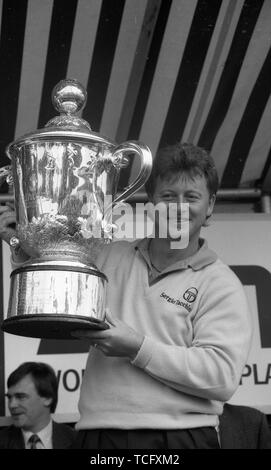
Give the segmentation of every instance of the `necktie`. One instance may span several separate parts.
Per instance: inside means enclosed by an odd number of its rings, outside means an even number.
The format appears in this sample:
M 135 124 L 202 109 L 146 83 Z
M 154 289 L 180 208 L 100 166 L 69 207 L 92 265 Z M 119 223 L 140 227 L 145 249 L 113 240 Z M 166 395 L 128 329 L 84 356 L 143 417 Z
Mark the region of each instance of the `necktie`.
M 40 442 L 40 439 L 38 435 L 37 434 L 33 434 L 29 439 L 28 441 L 30 445 L 30 449 L 37 449 L 37 443 Z

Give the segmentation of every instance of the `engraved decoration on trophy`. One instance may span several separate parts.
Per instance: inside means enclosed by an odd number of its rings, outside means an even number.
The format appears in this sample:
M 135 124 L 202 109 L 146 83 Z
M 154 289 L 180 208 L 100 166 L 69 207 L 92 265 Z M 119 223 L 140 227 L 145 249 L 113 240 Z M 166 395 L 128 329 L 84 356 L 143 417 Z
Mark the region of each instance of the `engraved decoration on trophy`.
M 67 79 L 59 82 L 55 87 L 52 94 L 53 105 L 61 113 L 49 121 L 44 128 L 23 136 L 7 146 L 7 154 L 11 160 L 11 171 L 6 167 L 2 170 L 1 175 L 13 180 L 17 231 L 17 237 L 13 237 L 10 242 L 13 247 L 20 248 L 29 255 L 29 259 L 11 273 L 10 294 L 7 317 L 2 324 L 2 330 L 17 335 L 44 338 L 70 338 L 71 330 L 85 328 L 106 329 L 105 314 L 107 278 L 96 266 L 96 260 L 106 244 L 111 242 L 113 229 L 111 215 L 113 206 L 122 202 L 139 189 L 148 179 L 152 165 L 152 157 L 149 148 L 143 144 L 135 141 L 130 141 L 117 145 L 112 141 L 92 131 L 88 122 L 78 116 L 86 103 L 87 93 L 83 86 L 76 80 Z M 135 154 L 140 160 L 140 169 L 137 178 L 120 195 L 116 196 L 120 171 Z

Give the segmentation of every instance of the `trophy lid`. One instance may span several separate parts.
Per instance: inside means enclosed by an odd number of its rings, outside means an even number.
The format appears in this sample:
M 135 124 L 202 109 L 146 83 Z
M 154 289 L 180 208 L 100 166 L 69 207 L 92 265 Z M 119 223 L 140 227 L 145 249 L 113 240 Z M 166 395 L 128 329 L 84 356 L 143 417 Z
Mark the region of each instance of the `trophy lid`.
M 20 137 L 15 141 L 8 145 L 7 150 L 8 157 L 14 147 L 19 148 L 27 144 L 43 140 L 50 141 L 61 139 L 72 141 L 80 141 L 85 143 L 90 142 L 103 143 L 109 146 L 116 146 L 115 142 L 91 130 L 89 123 L 77 115 L 85 106 L 87 99 L 87 92 L 84 86 L 78 81 L 74 79 L 63 79 L 54 88 L 52 92 L 52 102 L 56 110 L 61 114 L 54 117 L 46 124 L 44 128 L 26 134 Z

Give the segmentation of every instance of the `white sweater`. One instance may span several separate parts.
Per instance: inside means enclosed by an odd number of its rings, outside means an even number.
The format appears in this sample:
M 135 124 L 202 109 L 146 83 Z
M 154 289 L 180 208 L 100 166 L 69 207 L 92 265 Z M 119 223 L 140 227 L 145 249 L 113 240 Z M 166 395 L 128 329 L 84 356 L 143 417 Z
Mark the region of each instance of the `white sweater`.
M 146 428 L 175 429 L 217 425 L 217 415 L 222 413 L 223 403 L 229 399 L 237 388 L 248 353 L 251 335 L 251 319 L 243 287 L 235 274 L 208 249 L 206 242 L 194 256 L 184 262 L 177 263 L 163 272 L 159 280 L 150 286 L 148 282 L 148 268 L 147 239 L 139 242 L 116 242 L 104 250 L 99 268 L 108 276 L 109 283 L 107 303 L 113 315 L 146 336 L 135 359 L 131 362 L 128 358 L 108 357 L 91 347 L 81 389 L 79 404 L 80 418 L 76 429 L 105 428 L 134 429 Z

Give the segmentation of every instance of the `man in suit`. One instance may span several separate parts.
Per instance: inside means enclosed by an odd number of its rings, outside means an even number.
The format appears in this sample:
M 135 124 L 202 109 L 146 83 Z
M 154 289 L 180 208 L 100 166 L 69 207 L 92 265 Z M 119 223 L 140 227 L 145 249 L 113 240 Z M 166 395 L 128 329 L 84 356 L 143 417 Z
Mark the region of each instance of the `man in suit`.
M 265 414 L 256 409 L 250 407 L 225 404 L 223 412 L 219 420 L 219 429 L 221 445 L 221 449 L 271 449 L 271 434 Z
M 55 410 L 58 398 L 58 388 L 57 379 L 54 371 L 47 363 L 25 362 L 12 372 L 8 378 L 7 383 L 8 391 L 6 395 L 8 399 L 8 406 L 12 418 L 13 424 L 10 426 L 0 430 L 0 449 L 64 449 L 72 447 L 76 433 L 72 428 L 67 425 L 57 423 L 53 421 L 51 415 Z

